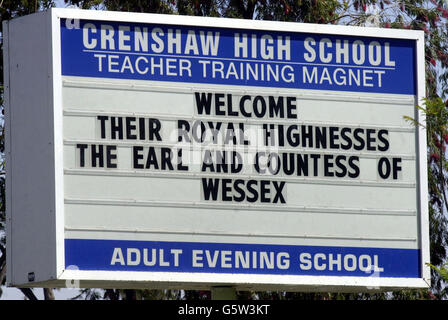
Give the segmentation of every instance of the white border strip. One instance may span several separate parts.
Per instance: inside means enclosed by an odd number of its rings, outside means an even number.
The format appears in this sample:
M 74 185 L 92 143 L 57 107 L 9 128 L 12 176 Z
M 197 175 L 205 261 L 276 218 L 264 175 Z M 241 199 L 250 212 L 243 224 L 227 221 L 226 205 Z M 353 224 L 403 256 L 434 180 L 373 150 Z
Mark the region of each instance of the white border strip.
M 427 172 L 427 140 L 426 129 L 420 125 L 418 128 L 417 144 L 418 148 L 418 167 L 417 176 L 419 184 L 417 202 L 417 206 L 420 210 L 420 219 L 419 228 L 421 255 L 421 264 L 422 276 L 429 286 L 431 282 L 431 274 L 430 267 L 426 264 L 430 262 L 429 218 L 428 197 L 428 187 L 427 183 L 428 179 Z M 420 35 L 416 42 L 416 55 L 417 71 L 416 78 L 418 82 L 417 85 L 417 104 L 422 105 L 426 96 L 425 83 L 425 42 L 424 33 L 420 33 Z M 426 119 L 424 112 L 418 109 L 417 121 L 422 124 Z
M 51 52 L 49 59 L 49 65 L 52 66 L 52 72 L 53 88 L 52 88 L 54 127 L 54 155 L 55 177 L 55 212 L 56 246 L 56 276 L 59 276 L 65 270 L 65 235 L 63 231 L 65 226 L 65 214 L 64 210 L 65 206 L 64 199 L 64 164 L 63 151 L 64 147 L 63 134 L 63 109 L 62 88 L 63 84 L 62 80 L 61 51 L 60 21 L 55 11 L 51 10 L 48 15 L 49 33 L 51 36 L 51 41 L 52 45 Z
M 178 283 L 183 283 L 190 282 L 200 285 L 234 285 L 244 287 L 251 287 L 255 288 L 259 287 L 270 286 L 283 289 L 291 289 L 295 287 L 322 287 L 323 291 L 325 287 L 334 286 L 338 286 L 342 291 L 344 287 L 363 287 L 373 290 L 383 288 L 409 287 L 416 288 L 427 288 L 427 283 L 419 278 L 392 278 L 370 277 L 351 277 L 345 276 L 341 277 L 327 276 L 302 276 L 280 275 L 229 274 L 209 273 L 179 273 L 157 272 L 136 272 L 130 271 L 126 272 L 114 271 L 92 271 L 66 270 L 60 277 L 61 280 L 79 280 L 94 281 L 99 279 L 118 283 L 126 281 L 135 282 L 150 282 L 161 283 L 165 282 Z
M 79 9 L 53 8 L 52 10 L 58 18 L 81 19 L 85 19 L 101 21 L 118 21 L 134 23 L 142 23 L 187 26 L 212 27 L 221 28 L 262 30 L 276 32 L 299 32 L 317 34 L 339 35 L 346 36 L 377 37 L 400 39 L 411 39 L 416 40 L 420 38 L 424 31 L 379 28 L 371 28 L 351 26 L 311 24 L 288 22 L 266 21 L 241 19 L 204 17 L 172 15 L 141 13 L 135 13 L 108 11 L 84 10 Z

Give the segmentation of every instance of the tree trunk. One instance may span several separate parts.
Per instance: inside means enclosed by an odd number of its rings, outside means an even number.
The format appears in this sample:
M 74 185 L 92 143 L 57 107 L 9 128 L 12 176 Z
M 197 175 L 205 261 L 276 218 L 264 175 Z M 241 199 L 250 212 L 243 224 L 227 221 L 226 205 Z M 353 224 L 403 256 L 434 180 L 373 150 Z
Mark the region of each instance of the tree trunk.
M 123 291 L 125 292 L 125 300 L 136 300 L 136 290 L 127 289 Z
M 47 300 L 55 300 L 54 293 L 52 288 L 45 288 L 43 289 L 44 291 L 44 299 Z

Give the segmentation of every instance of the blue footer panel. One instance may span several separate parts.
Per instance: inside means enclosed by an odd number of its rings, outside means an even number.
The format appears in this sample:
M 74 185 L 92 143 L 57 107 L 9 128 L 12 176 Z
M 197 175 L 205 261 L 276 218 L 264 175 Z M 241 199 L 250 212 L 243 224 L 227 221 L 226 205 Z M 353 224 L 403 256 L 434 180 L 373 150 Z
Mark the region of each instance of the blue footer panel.
M 67 269 L 110 271 L 182 272 L 205 273 L 228 273 L 251 274 L 343 276 L 370 277 L 370 276 L 387 277 L 420 278 L 421 272 L 420 250 L 414 249 L 369 248 L 357 247 L 270 245 L 222 243 L 180 242 L 74 239 L 65 239 L 65 264 Z

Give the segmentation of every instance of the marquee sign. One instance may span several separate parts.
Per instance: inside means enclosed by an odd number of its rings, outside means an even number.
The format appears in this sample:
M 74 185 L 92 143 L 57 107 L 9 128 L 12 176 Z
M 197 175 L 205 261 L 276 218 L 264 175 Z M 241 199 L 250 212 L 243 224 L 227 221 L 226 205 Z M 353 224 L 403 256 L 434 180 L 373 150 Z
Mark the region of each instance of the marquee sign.
M 241 289 L 324 290 L 428 287 L 429 281 L 428 229 L 425 131 L 407 122 L 403 116 L 422 119 L 416 108 L 424 94 L 424 45 L 422 32 L 333 26 L 60 9 L 45 12 L 5 23 L 8 94 L 7 100 L 8 152 L 8 236 L 10 284 L 23 286 L 62 285 L 70 279 L 81 281 L 81 286 L 198 288 L 229 284 Z M 26 81 L 38 82 L 37 87 L 24 87 Z M 35 158 L 36 162 L 23 160 L 24 154 Z M 36 256 L 49 258 L 37 263 Z

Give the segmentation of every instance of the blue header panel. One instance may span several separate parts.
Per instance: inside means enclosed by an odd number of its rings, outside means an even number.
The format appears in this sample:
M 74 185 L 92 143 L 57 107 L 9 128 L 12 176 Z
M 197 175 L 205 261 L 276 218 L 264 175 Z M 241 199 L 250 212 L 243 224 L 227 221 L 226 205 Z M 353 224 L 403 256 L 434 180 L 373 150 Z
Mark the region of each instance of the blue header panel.
M 62 75 L 74 76 L 161 81 L 248 86 L 383 93 L 406 94 L 416 94 L 415 49 L 415 41 L 411 40 L 342 36 L 220 28 L 208 28 L 167 25 L 141 24 L 121 22 L 77 21 L 61 19 Z
M 214 273 L 265 274 L 276 275 L 343 276 L 370 277 L 392 277 L 417 278 L 421 277 L 420 262 L 420 251 L 416 249 L 403 249 L 315 246 L 271 245 L 218 243 L 174 242 L 113 240 L 65 239 L 65 263 L 67 269 L 87 270 L 123 271 L 172 272 Z

